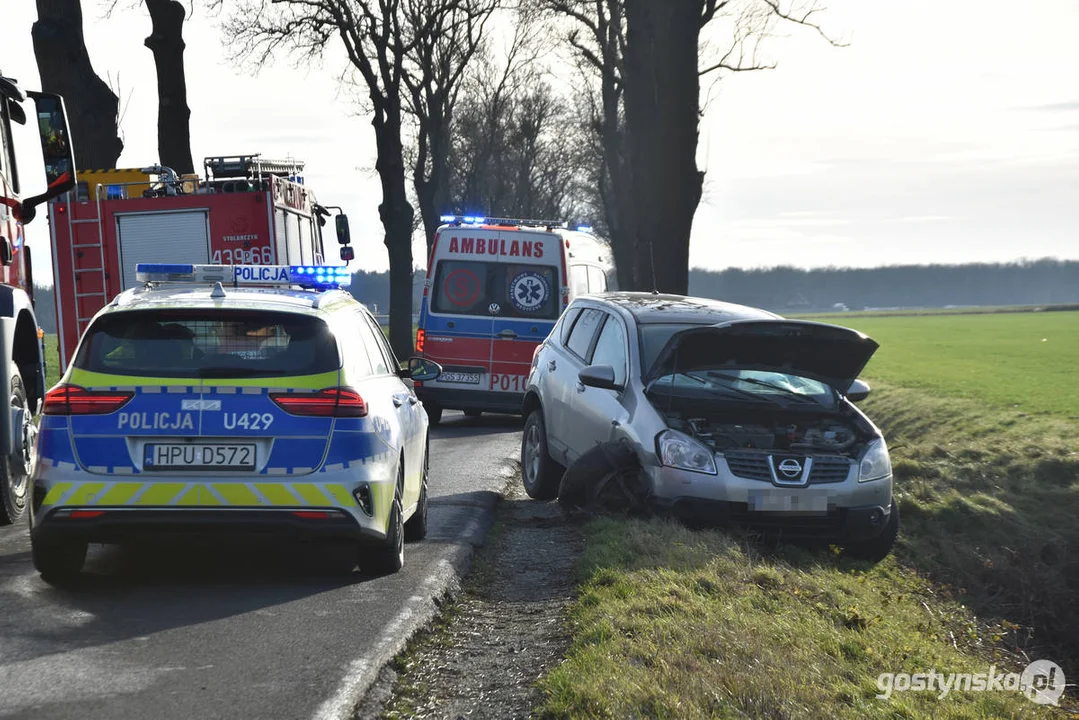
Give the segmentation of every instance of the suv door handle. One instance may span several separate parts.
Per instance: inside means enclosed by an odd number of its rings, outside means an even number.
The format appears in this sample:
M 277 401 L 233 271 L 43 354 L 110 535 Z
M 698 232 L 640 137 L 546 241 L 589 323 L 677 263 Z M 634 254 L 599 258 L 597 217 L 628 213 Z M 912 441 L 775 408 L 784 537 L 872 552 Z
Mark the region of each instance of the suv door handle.
M 499 336 L 506 339 L 514 339 L 518 337 L 517 333 L 511 329 L 507 328 L 498 333 Z
M 576 392 L 581 393 L 582 393 L 586 390 L 586 386 L 582 383 L 579 380 L 576 385 Z
M 399 394 L 392 395 L 392 400 L 395 407 L 400 407 L 404 404 L 405 400 L 403 395 Z
M 408 396 L 408 400 L 411 405 L 415 405 L 418 401 L 417 397 L 413 395 Z
M 555 371 L 557 366 L 556 361 L 552 360 L 547 363 L 547 367 L 548 371 Z

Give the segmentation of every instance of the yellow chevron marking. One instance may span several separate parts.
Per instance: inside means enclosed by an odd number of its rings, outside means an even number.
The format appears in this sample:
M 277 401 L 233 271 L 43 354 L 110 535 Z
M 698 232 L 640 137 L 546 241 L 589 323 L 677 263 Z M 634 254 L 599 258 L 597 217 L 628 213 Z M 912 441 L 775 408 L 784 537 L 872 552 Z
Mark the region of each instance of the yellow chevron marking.
M 334 503 L 315 485 L 304 483 L 297 483 L 292 486 L 292 489 L 311 505 L 316 506 L 322 506 L 331 505 Z
M 200 498 L 200 490 L 197 485 L 192 487 L 177 501 L 176 505 L 187 506 L 194 506 L 201 505 Z
M 62 482 L 52 486 L 44 499 L 43 504 L 48 505 L 53 505 L 75 484 L 71 482 Z
M 280 484 L 272 483 L 259 483 L 254 486 L 273 505 L 295 505 L 299 504 L 296 498 L 290 493 L 286 487 Z
M 336 501 L 341 505 L 348 507 L 356 505 L 354 498 L 349 493 L 344 486 L 337 484 L 324 485 L 324 489 L 331 494 Z
M 251 490 L 244 485 L 236 483 L 216 483 L 211 486 L 224 498 L 226 504 L 232 506 L 255 506 L 260 504 L 258 499 Z
M 131 499 L 144 485 L 144 483 L 138 482 L 120 482 L 114 484 L 98 501 L 98 505 L 126 505 Z
M 81 484 L 67 501 L 66 505 L 80 505 L 97 504 L 96 502 L 90 503 L 90 496 L 99 492 L 105 487 L 105 483 L 101 482 L 90 482 Z
M 181 491 L 186 487 L 185 483 L 168 482 L 164 483 L 158 482 L 150 483 L 147 490 L 138 501 L 135 505 L 165 505 Z

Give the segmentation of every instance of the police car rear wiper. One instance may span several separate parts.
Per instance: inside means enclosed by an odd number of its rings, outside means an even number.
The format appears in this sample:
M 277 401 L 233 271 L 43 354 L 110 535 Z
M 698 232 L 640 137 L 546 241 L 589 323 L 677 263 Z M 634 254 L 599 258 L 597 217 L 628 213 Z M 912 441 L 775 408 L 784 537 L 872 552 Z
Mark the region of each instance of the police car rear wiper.
M 217 378 L 232 378 L 251 377 L 269 375 L 290 375 L 295 373 L 287 370 L 276 368 L 249 368 L 230 366 L 212 366 L 208 367 L 203 367 L 198 369 L 198 376 L 204 378 L 208 377 Z

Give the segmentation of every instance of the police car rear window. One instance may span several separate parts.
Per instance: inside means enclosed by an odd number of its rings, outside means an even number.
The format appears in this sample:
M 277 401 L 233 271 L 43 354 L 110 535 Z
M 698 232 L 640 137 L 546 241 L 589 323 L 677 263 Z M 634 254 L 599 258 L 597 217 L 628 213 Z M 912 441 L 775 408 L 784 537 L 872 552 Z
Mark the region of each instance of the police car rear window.
M 558 269 L 554 266 L 492 262 L 442 260 L 437 264 L 431 306 L 433 312 L 443 314 L 545 319 L 557 319 L 559 312 Z
M 301 314 L 282 312 L 201 309 L 177 311 L 131 311 L 112 313 L 99 318 L 90 328 L 74 362 L 76 368 L 93 372 L 120 375 L 174 378 L 231 378 L 304 375 L 333 371 L 341 367 L 334 335 L 321 319 Z

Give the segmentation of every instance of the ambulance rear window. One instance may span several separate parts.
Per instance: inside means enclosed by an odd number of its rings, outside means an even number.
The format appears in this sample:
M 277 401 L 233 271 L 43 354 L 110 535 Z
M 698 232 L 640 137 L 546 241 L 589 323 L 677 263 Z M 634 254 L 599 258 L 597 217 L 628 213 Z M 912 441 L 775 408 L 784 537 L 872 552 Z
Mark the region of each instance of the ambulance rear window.
M 491 262 L 443 260 L 437 264 L 431 299 L 432 312 L 441 314 L 540 319 L 555 320 L 559 314 L 559 299 L 558 269 L 554 266 Z
M 74 363 L 75 368 L 97 373 L 162 378 L 232 378 L 306 375 L 334 371 L 341 365 L 335 339 L 328 326 L 321 319 L 296 313 L 231 310 L 200 309 L 196 310 L 152 310 L 117 312 L 99 318 L 88 330 Z

